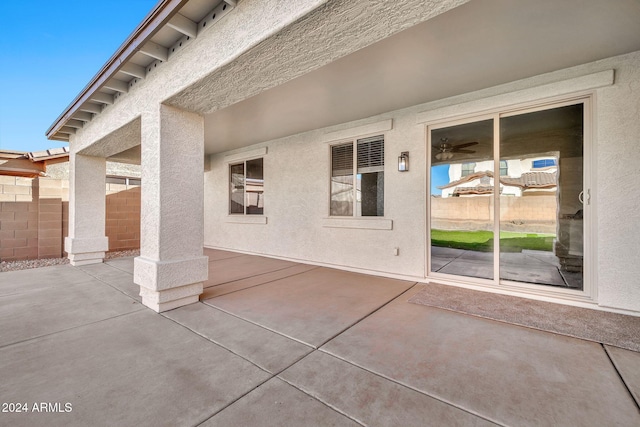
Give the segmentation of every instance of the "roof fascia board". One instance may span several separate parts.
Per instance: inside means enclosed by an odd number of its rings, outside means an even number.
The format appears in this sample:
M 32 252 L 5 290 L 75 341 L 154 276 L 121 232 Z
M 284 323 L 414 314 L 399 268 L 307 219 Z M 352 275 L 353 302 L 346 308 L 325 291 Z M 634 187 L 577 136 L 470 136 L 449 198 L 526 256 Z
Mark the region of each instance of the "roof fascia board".
M 119 70 L 142 46 L 147 41 L 169 21 L 189 0 L 161 0 L 142 22 L 126 40 L 74 100 L 69 105 L 65 110 L 55 121 L 46 132 L 47 138 L 51 139 L 79 108 L 84 103 L 90 100 L 92 94 L 100 89 L 110 78 L 116 74 Z

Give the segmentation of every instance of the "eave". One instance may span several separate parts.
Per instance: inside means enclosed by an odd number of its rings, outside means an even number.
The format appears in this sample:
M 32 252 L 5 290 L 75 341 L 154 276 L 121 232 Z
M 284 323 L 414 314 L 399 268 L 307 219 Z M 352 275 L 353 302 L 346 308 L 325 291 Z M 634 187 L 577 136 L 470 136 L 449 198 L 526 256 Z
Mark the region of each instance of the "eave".
M 170 59 L 170 52 L 175 51 L 178 43 L 182 46 L 185 40 L 195 39 L 200 31 L 205 29 L 207 21 L 219 20 L 235 6 L 236 0 L 161 0 L 117 50 L 99 71 L 46 131 L 46 137 L 50 139 L 68 142 L 73 134 L 103 110 L 116 101 L 118 97 L 126 93 L 137 83 L 146 77 L 147 67 L 155 66 Z

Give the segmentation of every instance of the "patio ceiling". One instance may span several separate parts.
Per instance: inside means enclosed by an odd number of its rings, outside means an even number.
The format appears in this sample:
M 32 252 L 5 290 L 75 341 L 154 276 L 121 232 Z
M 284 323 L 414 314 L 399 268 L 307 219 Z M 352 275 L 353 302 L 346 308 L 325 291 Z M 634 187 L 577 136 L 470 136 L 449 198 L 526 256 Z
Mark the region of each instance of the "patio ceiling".
M 524 2 L 505 0 L 473 0 L 468 3 L 279 86 L 205 116 L 205 149 L 207 153 L 217 153 L 310 130 L 364 118 L 389 111 L 465 93 L 633 51 L 640 50 L 640 3 L 636 0 L 618 0 L 611 2 L 596 0 L 540 0 Z

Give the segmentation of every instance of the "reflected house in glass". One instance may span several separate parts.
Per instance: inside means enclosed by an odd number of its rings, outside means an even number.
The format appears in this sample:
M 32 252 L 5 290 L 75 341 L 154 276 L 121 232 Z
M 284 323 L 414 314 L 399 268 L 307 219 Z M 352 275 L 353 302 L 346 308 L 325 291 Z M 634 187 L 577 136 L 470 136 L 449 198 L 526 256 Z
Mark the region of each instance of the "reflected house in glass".
M 307 0 L 275 1 L 161 1 L 47 131 L 48 138 L 68 141 L 71 168 L 69 237 L 65 246 L 73 265 L 102 262 L 109 241 L 104 232 L 104 162 L 117 158 L 140 164 L 142 172 L 141 256 L 136 258 L 134 280 L 141 287 L 142 303 L 160 312 L 197 301 L 209 273 L 203 246 L 274 257 L 427 283 L 434 282 L 640 315 L 640 263 L 634 262 L 640 230 L 631 219 L 640 204 L 640 174 L 634 174 L 640 161 L 637 87 L 640 83 L 640 4 L 635 0 L 618 0 L 615 7 L 604 8 L 600 0 L 507 2 L 438 0 L 433 3 L 416 0 L 389 2 Z M 398 162 L 402 153 L 411 153 L 411 168 L 404 172 Z M 440 172 L 447 166 L 449 178 L 441 183 Z

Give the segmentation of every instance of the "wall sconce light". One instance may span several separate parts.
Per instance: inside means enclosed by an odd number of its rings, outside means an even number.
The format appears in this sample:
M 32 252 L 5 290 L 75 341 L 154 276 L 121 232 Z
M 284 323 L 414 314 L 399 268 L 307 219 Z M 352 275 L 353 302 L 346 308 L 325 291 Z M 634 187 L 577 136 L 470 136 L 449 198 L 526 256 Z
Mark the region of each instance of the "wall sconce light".
M 409 153 L 408 151 L 406 152 L 401 152 L 401 154 L 398 158 L 398 171 L 403 172 L 405 172 L 409 171 Z

